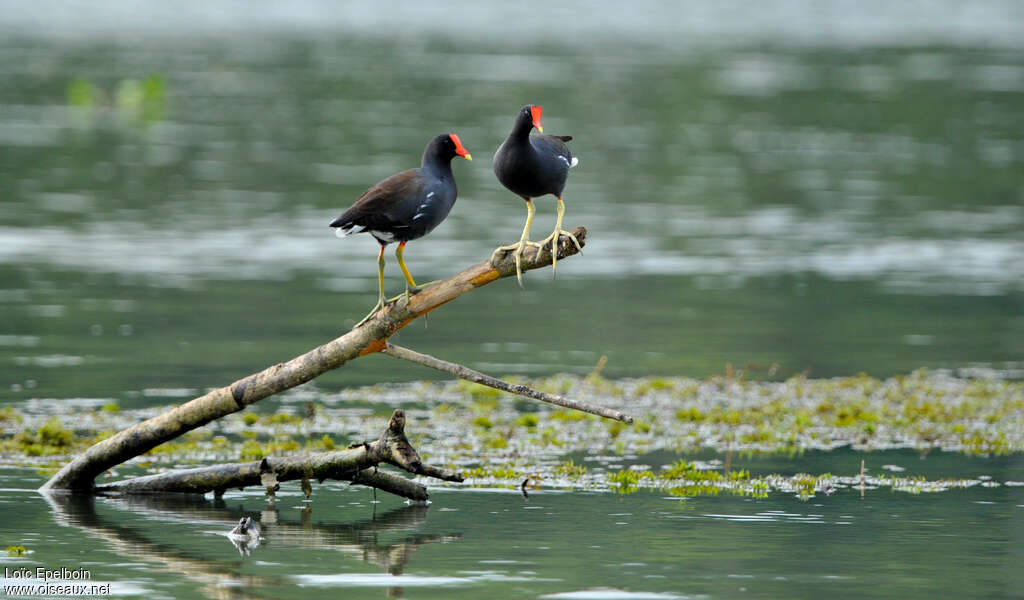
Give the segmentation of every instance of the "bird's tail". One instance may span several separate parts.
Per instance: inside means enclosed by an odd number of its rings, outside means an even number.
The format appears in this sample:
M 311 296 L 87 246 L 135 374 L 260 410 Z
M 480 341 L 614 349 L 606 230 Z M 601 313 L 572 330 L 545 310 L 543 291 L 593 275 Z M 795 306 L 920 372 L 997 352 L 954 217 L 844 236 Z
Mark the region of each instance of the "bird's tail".
M 340 238 L 342 238 L 352 234 L 357 233 L 355 223 L 346 219 L 343 216 L 336 219 L 330 223 L 330 227 L 335 228 L 335 235 Z

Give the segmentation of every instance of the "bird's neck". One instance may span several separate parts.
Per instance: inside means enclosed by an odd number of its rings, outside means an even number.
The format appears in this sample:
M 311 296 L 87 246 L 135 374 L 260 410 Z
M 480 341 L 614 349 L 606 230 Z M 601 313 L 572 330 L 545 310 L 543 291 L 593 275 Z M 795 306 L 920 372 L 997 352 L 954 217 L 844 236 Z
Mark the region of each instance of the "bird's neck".
M 532 123 L 528 120 L 524 119 L 517 119 L 509 135 L 509 139 L 521 143 L 527 142 L 533 127 Z
M 453 176 L 451 165 L 451 159 L 444 160 L 432 155 L 424 155 L 421 164 L 421 170 L 426 171 L 440 178 L 452 178 Z

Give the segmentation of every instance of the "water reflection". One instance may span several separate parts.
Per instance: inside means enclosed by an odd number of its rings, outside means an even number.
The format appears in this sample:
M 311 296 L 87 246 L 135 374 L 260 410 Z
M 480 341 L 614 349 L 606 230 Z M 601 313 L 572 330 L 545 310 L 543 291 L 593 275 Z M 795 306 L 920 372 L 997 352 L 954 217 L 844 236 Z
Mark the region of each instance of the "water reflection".
M 44 498 L 50 506 L 56 524 L 66 527 L 75 527 L 104 542 L 109 549 L 128 560 L 144 560 L 171 574 L 180 575 L 200 584 L 200 588 L 206 597 L 219 600 L 234 599 L 256 599 L 264 597 L 253 594 L 246 590 L 274 584 L 275 579 L 251 575 L 238 575 L 238 559 L 211 559 L 170 544 L 152 541 L 140 528 L 126 526 L 99 515 L 96 511 L 97 497 L 81 494 L 45 494 Z M 125 508 L 142 505 L 145 510 L 166 511 L 175 520 L 190 522 L 190 518 L 208 519 L 210 505 L 199 497 L 193 498 L 183 495 L 179 497 L 153 497 L 148 501 L 136 500 L 125 504 Z
M 294 580 L 311 585 L 327 585 L 331 577 L 300 573 L 255 575 L 241 572 L 248 556 L 258 557 L 262 547 L 331 550 L 380 567 L 382 571 L 376 585 L 396 587 L 388 597 L 401 597 L 402 576 L 417 550 L 428 544 L 456 542 L 462 537 L 462 533 L 432 534 L 415 533 L 426 523 L 428 508 L 421 504 L 408 505 L 376 514 L 376 505 L 372 517 L 342 523 L 314 522 L 312 505 L 306 504 L 299 512 L 298 519 L 282 518 L 275 503 L 270 500 L 259 514 L 262 540 L 257 544 L 230 539 L 225 534 L 240 517 L 253 516 L 239 505 L 231 508 L 223 499 L 207 500 L 201 496 L 181 494 L 105 497 L 71 494 L 43 494 L 57 525 L 79 529 L 105 542 L 108 548 L 128 560 L 145 560 L 170 573 L 180 575 L 199 584 L 204 595 L 217 599 L 269 598 L 258 592 L 261 588 L 287 586 Z M 207 547 L 193 549 L 155 540 L 147 530 L 157 524 L 164 530 L 177 524 L 209 526 L 208 535 L 223 535 L 244 558 L 210 557 Z M 99 514 L 96 509 L 97 502 L 118 509 L 118 516 L 113 518 Z M 120 522 L 120 516 L 145 518 L 144 526 L 129 526 Z M 231 547 L 224 543 L 219 550 Z

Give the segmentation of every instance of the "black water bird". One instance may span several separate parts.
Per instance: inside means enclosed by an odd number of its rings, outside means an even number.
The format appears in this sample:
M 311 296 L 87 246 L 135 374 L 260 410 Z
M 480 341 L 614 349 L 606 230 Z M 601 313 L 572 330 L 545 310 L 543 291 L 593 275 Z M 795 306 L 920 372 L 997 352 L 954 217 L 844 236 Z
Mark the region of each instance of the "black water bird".
M 573 136 L 544 135 L 541 122 L 542 110 L 540 105 L 526 105 L 518 112 L 511 131 L 494 156 L 493 169 L 498 179 L 505 187 L 525 200 L 527 207 L 527 218 L 519 243 L 502 247 L 498 251 L 513 250 L 518 280 L 522 284 L 520 263 L 523 250 L 527 244 L 539 247 L 551 241 L 553 274 L 557 264 L 557 244 L 560 235 L 568 235 L 580 250 L 579 242 L 572 233 L 561 229 L 564 212 L 563 192 L 570 169 L 578 164 L 578 158 L 573 156 L 567 145 Z M 557 219 L 553 234 L 539 243 L 529 241 L 528 237 L 535 211 L 532 199 L 552 193 L 557 199 Z M 533 127 L 540 131 L 540 135 L 531 135 Z
M 419 290 L 403 260 L 406 243 L 428 234 L 446 218 L 456 200 L 457 189 L 451 166 L 452 158 L 458 156 L 473 160 L 455 133 L 438 135 L 428 143 L 424 151 L 420 167 L 400 172 L 381 181 L 364 192 L 351 207 L 330 223 L 339 237 L 366 232 L 373 236 L 380 245 L 378 262 L 379 300 L 367 318 L 384 306 L 385 298 L 383 276 L 385 261 L 383 256 L 385 247 L 390 243 L 397 242 L 396 257 L 406 281 L 406 295 Z

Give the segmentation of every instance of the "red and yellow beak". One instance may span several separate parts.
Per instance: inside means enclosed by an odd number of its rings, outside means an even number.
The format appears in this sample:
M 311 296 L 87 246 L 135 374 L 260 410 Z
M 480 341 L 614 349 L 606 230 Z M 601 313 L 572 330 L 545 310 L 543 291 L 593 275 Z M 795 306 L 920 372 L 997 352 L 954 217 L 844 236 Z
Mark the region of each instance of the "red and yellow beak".
M 471 155 L 465 148 L 462 144 L 458 136 L 454 133 L 450 133 L 449 136 L 455 145 L 455 151 L 456 155 L 463 157 L 468 160 L 472 161 Z
M 533 125 L 539 132 L 543 133 L 543 128 L 541 124 L 542 107 L 538 105 L 535 105 L 530 107 L 531 116 L 533 121 Z

